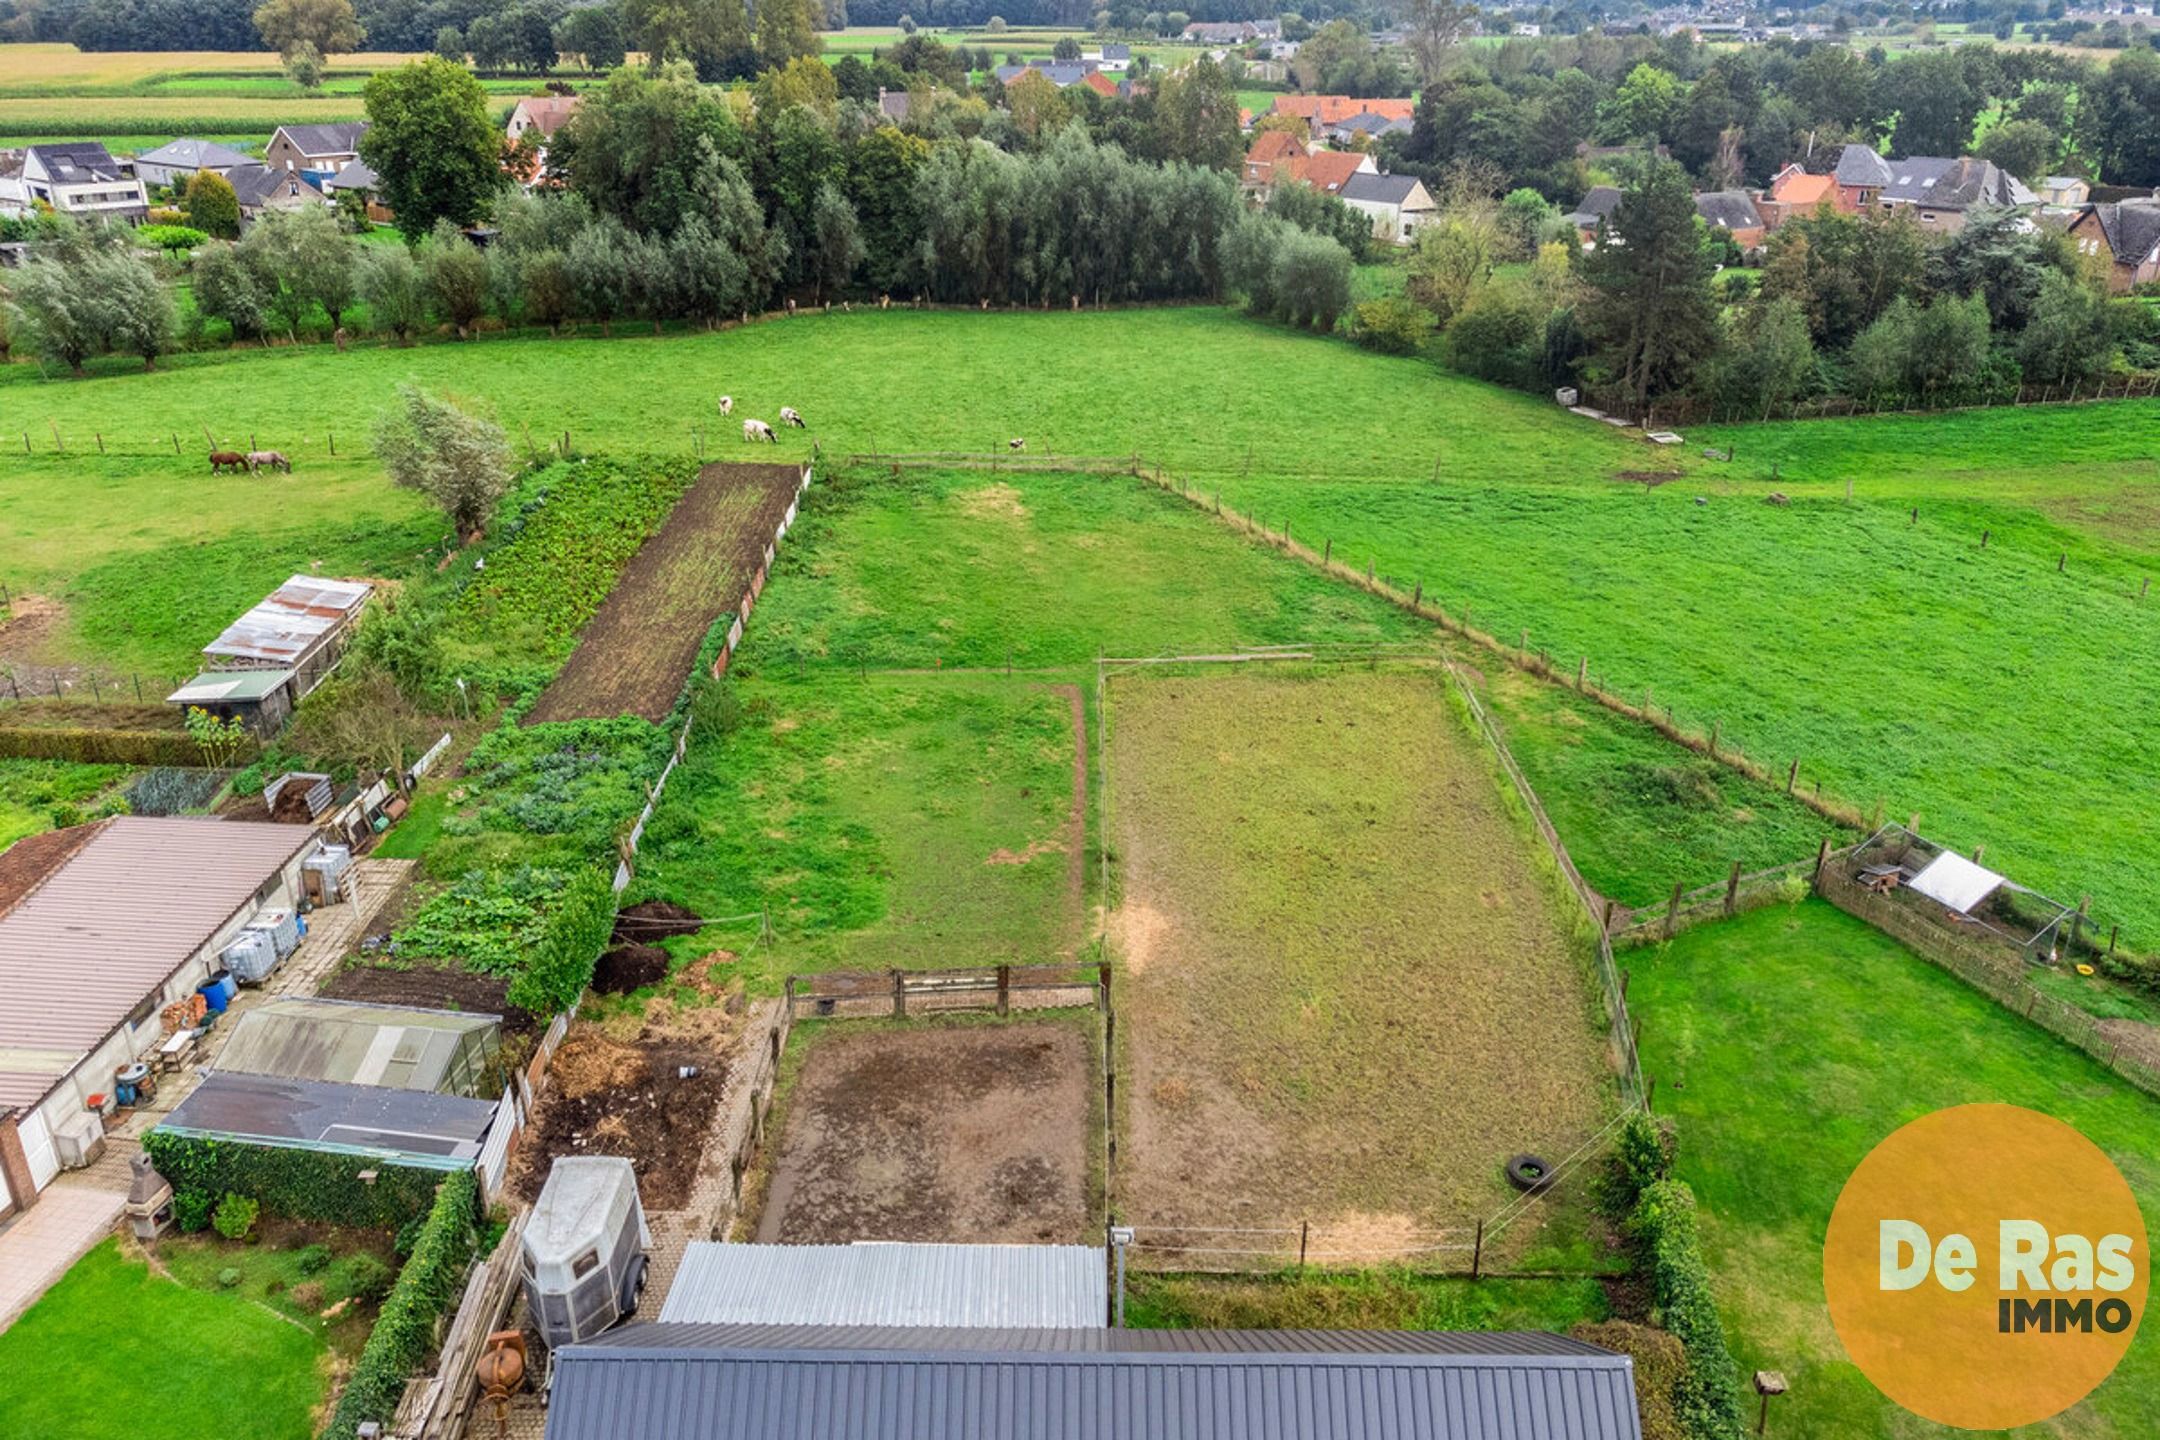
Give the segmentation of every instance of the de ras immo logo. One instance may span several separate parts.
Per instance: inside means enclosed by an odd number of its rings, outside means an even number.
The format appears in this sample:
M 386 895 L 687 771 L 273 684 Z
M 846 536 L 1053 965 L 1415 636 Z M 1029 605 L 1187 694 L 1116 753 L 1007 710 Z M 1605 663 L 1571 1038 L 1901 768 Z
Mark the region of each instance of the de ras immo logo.
M 1868 1378 L 1895 1402 L 1925 1418 L 1964 1429 L 2005 1429 L 2045 1420 L 2075 1405 L 2106 1379 L 2124 1356 L 2143 1316 L 2151 1270 L 2146 1228 L 2130 1187 L 2106 1154 L 2074 1128 L 2046 1114 L 2010 1105 L 1980 1104 L 1941 1110 L 1912 1121 L 1881 1141 L 1849 1178 L 1831 1217 L 1824 1249 L 1824 1282 L 1831 1318 L 1848 1354 Z

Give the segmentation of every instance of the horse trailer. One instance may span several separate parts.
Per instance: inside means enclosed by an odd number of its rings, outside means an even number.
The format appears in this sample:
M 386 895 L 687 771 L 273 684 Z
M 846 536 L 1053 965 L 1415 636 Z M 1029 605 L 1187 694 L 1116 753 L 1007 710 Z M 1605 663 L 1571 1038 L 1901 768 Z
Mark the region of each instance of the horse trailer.
M 548 1349 L 592 1338 L 634 1312 L 645 1281 L 651 1239 L 638 1194 L 632 1162 L 622 1157 L 570 1156 L 556 1159 L 522 1236 L 522 1274 L 533 1326 Z

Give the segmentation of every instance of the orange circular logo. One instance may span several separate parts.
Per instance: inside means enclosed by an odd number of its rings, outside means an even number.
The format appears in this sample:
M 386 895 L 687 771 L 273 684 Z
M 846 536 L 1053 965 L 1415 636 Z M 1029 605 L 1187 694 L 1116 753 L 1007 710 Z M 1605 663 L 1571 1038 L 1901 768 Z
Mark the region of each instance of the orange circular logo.
M 2146 1228 L 2130 1187 L 2106 1154 L 2070 1125 L 2037 1111 L 2001 1104 L 1974 1104 L 1931 1113 L 1898 1129 L 1869 1154 L 1846 1183 L 1831 1218 L 1824 1249 L 1824 1287 L 1833 1323 L 1852 1361 L 1892 1400 L 1926 1419 L 1966 1429 L 2008 1429 L 2048 1419 L 2082 1400 L 2113 1371 L 2133 1340 L 2146 1302 L 2149 1270 Z

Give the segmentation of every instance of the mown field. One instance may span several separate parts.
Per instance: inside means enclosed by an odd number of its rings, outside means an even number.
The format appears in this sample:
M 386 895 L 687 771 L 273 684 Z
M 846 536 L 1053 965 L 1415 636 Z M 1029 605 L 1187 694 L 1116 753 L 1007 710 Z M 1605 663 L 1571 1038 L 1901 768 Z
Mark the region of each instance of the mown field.
M 1969 1433 L 1928 1425 L 1890 1403 L 1844 1357 L 1822 1300 L 1822 1239 L 1834 1201 L 1861 1157 L 1899 1125 L 1939 1108 L 1986 1101 L 2026 1105 L 2071 1123 L 2109 1155 L 2140 1197 L 2149 1227 L 2160 1224 L 2160 1103 L 1827 902 L 1811 900 L 1684 932 L 1667 947 L 1629 953 L 1631 1008 L 1642 1021 L 1643 1068 L 1658 1079 L 1658 1108 L 1679 1121 L 1679 1174 L 1695 1188 L 1718 1301 L 1743 1375 L 1762 1367 L 1785 1372 L 1792 1392 L 1774 1405 L 1770 1434 L 1808 1440 L 1882 1434 L 1904 1440 Z M 2090 1399 L 2048 1425 L 2017 1432 L 2081 1440 L 2147 1435 L 2160 1405 L 2160 1331 L 2144 1328 L 2119 1369 Z
M 1113 1193 L 1145 1241 L 1179 1243 L 1153 1227 L 1314 1225 L 1314 1249 L 1326 1258 L 1398 1259 L 1435 1226 L 1465 1227 L 1509 1200 L 1502 1167 L 1517 1152 L 1565 1158 L 1602 1126 L 1612 1101 L 1586 956 L 1534 834 L 1503 802 L 1495 767 L 1432 668 L 1370 670 L 1362 664 L 1326 670 L 1194 668 L 1120 675 L 1109 683 L 1106 787 L 1117 891 L 1107 930 L 1120 965 L 1121 1141 Z M 1281 1244 L 1187 1236 L 1184 1245 Z

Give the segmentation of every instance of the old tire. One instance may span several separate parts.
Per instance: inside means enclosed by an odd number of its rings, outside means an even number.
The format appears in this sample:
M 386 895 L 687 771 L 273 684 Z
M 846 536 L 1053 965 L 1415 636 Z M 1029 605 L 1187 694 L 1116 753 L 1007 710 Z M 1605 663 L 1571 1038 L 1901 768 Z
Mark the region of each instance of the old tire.
M 1555 1180 L 1553 1167 L 1540 1156 L 1524 1153 L 1510 1158 L 1505 1167 L 1508 1181 L 1522 1192 L 1534 1195 L 1543 1193 L 1551 1187 Z

